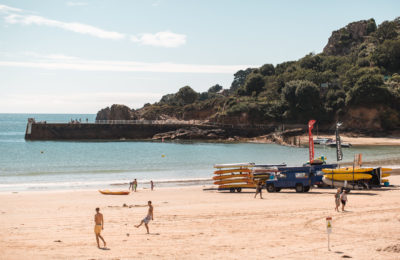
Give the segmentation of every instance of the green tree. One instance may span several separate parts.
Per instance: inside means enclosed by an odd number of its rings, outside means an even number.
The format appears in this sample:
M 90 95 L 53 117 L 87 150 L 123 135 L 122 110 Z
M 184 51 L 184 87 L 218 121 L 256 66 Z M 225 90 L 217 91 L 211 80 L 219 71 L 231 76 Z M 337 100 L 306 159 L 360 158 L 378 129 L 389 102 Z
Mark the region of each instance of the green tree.
M 376 37 L 381 43 L 389 39 L 395 39 L 398 35 L 397 28 L 399 25 L 400 24 L 396 21 L 383 21 L 378 27 L 378 28 L 375 33 Z
M 384 68 L 392 72 L 400 72 L 400 40 L 386 40 L 383 44 L 379 45 L 375 51 L 372 56 L 372 60 L 379 66 Z
M 176 94 L 176 98 L 178 102 L 182 105 L 192 104 L 192 103 L 196 101 L 199 95 L 198 93 L 193 90 L 190 86 L 187 86 L 180 88 L 178 92 Z
M 245 91 L 247 95 L 252 95 L 253 91 L 254 92 L 257 94 L 261 92 L 265 84 L 264 80 L 262 76 L 258 74 L 252 74 L 246 81 L 244 87 Z
M 372 18 L 368 20 L 367 27 L 367 34 L 371 34 L 371 33 L 376 31 L 377 28 L 375 20 Z
M 356 83 L 355 87 L 348 92 L 346 100 L 346 104 L 351 106 L 358 105 L 370 106 L 373 104 L 380 104 L 378 103 L 386 104 L 390 104 L 392 101 L 392 96 L 389 90 L 384 85 L 383 77 L 378 74 L 368 74 L 362 76 Z
M 264 64 L 260 69 L 260 73 L 264 76 L 271 76 L 275 74 L 275 69 L 273 65 L 271 64 Z
M 208 89 L 208 92 L 211 93 L 217 93 L 224 88 L 220 85 L 218 84 L 217 84 L 213 86 Z
M 230 90 L 232 93 L 239 89 L 239 88 L 243 86 L 248 76 L 252 73 L 254 69 L 250 68 L 245 69 L 247 70 L 240 70 L 234 74 L 234 79 L 232 83 L 231 84 Z
M 322 67 L 322 65 L 321 67 L 323 61 L 321 57 L 319 55 L 315 55 L 312 53 L 311 53 L 307 55 L 299 61 L 301 67 L 305 69 L 309 69 L 317 71 L 321 71 Z

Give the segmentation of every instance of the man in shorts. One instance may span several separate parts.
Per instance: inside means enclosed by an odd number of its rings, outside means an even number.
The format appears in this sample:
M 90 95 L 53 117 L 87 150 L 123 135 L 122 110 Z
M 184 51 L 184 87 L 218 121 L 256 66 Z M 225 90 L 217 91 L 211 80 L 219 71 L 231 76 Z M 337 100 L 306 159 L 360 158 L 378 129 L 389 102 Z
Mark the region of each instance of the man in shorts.
M 104 221 L 103 216 L 100 212 L 99 214 L 100 209 L 98 208 L 96 208 L 96 213 L 94 217 L 95 227 L 94 226 L 94 230 L 96 237 L 97 244 L 99 249 L 100 247 L 99 242 L 99 238 L 103 241 L 104 247 L 104 248 L 106 247 L 106 243 L 102 236 L 100 234 L 102 229 L 103 231 L 104 227 Z
M 150 201 L 148 201 L 148 207 L 149 205 L 147 216 L 141 221 L 139 225 L 135 225 L 136 228 L 138 228 L 143 224 L 144 224 L 147 230 L 147 234 L 149 234 L 149 230 L 148 223 L 151 221 L 149 220 L 154 220 L 153 217 L 153 209 L 152 202 Z
M 260 199 L 263 199 L 262 194 L 262 181 L 260 180 L 258 180 L 256 186 L 256 192 L 254 197 L 255 199 L 257 195 L 260 194 Z

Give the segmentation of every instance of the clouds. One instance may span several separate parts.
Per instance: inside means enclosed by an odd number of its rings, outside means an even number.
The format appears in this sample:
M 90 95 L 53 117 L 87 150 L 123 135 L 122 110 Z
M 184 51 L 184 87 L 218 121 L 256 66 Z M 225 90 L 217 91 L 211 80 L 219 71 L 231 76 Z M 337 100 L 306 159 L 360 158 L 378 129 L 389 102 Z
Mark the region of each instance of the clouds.
M 77 33 L 90 35 L 99 38 L 106 39 L 119 40 L 125 38 L 125 35 L 117 32 L 103 30 L 94 26 L 84 24 L 80 23 L 69 23 L 45 18 L 40 16 L 32 15 L 25 15 L 11 14 L 5 17 L 6 23 L 13 24 L 34 25 L 54 27 Z
M 186 35 L 181 34 L 177 34 L 169 31 L 162 31 L 164 32 L 160 32 L 153 34 L 147 33 L 136 36 L 131 36 L 131 41 L 140 43 L 143 45 L 147 45 L 161 47 L 174 48 L 186 44 Z
M 17 8 L 10 7 L 5 5 L 1 5 L 0 3 L 0 12 L 3 13 L 19 12 L 22 12 L 22 10 Z
M 85 2 L 67 2 L 67 4 L 66 2 L 67 6 L 73 7 L 82 6 L 86 6 L 89 4 Z
M 26 93 L 4 94 L 0 96 L 0 111 L 8 113 L 22 113 L 31 112 L 33 107 L 36 113 L 49 113 L 49 107 L 51 107 L 51 111 L 57 111 L 57 113 L 95 113 L 100 108 L 108 106 L 112 104 L 125 104 L 130 107 L 137 108 L 141 107 L 146 102 L 156 102 L 162 97 L 162 93 L 146 92 L 117 92 L 114 91 L 110 92 L 80 93 L 50 93 L 46 94 Z
M 241 69 L 248 67 L 256 67 L 256 65 L 216 65 L 194 64 L 184 64 L 164 62 L 158 63 L 154 63 L 131 61 L 115 61 L 91 60 L 81 59 L 77 57 L 71 57 L 66 55 L 60 54 L 41 55 L 33 53 L 28 53 L 28 55 L 35 58 L 21 61 L 0 61 L 0 67 L 15 67 L 41 69 L 54 70 L 94 71 L 115 72 L 141 72 L 176 73 L 199 73 L 222 74 L 232 74 Z
M 48 18 L 37 15 L 26 14 L 24 10 L 4 5 L 0 5 L 0 13 L 5 14 L 4 21 L 9 24 L 15 25 L 16 24 L 20 24 L 25 26 L 29 26 L 33 25 L 51 27 L 60 29 L 80 34 L 89 35 L 96 38 L 114 40 L 122 40 L 129 37 L 131 41 L 143 45 L 158 47 L 173 48 L 179 47 L 186 44 L 186 35 L 174 33 L 170 31 L 163 31 L 155 33 L 144 33 L 135 35 L 131 35 L 114 31 L 107 30 L 94 26 L 76 22 L 66 22 Z M 67 5 L 72 6 L 80 6 L 87 4 L 83 2 L 68 2 Z

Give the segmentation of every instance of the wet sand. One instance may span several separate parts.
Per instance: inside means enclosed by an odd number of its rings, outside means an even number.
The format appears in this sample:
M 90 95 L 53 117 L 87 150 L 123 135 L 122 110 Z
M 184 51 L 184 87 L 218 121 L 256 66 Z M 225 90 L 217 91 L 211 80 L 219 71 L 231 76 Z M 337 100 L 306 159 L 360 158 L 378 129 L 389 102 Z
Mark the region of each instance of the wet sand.
M 347 256 L 357 259 L 400 259 L 400 193 L 399 186 L 367 191 L 353 191 L 349 194 L 347 212 L 334 212 L 333 189 L 314 189 L 307 193 L 299 194 L 289 190 L 278 193 L 264 193 L 264 200 L 253 198 L 253 192 L 234 193 L 211 191 L 203 191 L 201 186 L 195 187 L 163 188 L 154 191 L 142 190 L 130 196 L 105 196 L 96 191 L 44 191 L 38 192 L 0 193 L 0 259 L 201 259 L 342 259 Z M 97 249 L 93 230 L 94 226 L 93 219 L 95 207 L 100 207 L 105 219 L 105 228 L 102 233 L 107 242 L 108 250 Z M 138 229 L 133 227 L 147 214 L 147 200 L 152 200 L 154 205 L 154 221 L 150 222 L 150 235 L 146 234 L 144 226 Z M 333 232 L 331 236 L 331 251 L 327 251 L 326 216 L 333 216 Z M 400 185 L 400 176 L 389 177 L 392 184 Z

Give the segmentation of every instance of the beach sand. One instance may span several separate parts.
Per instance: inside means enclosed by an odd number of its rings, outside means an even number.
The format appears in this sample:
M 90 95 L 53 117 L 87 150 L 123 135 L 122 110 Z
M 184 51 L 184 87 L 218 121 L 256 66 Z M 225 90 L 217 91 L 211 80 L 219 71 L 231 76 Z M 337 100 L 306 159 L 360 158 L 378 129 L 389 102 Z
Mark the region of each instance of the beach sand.
M 360 137 L 350 136 L 345 134 L 341 134 L 340 138 L 342 143 L 349 143 L 356 146 L 399 146 L 400 144 L 400 138 L 398 137 Z M 308 135 L 303 135 L 300 140 L 302 144 L 308 144 Z M 322 138 L 330 138 L 334 140 L 336 139 L 335 135 L 320 135 L 317 137 Z M 314 141 L 316 137 L 317 136 L 314 136 Z
M 348 212 L 334 212 L 334 189 L 313 189 L 308 193 L 298 194 L 290 190 L 277 193 L 264 193 L 264 200 L 253 198 L 254 193 L 235 193 L 211 191 L 203 191 L 201 186 L 191 187 L 163 188 L 153 191 L 143 190 L 128 196 L 110 196 L 102 195 L 97 191 L 42 191 L 38 192 L 0 193 L 0 259 L 202 259 L 341 259 L 347 256 L 357 259 L 400 259 L 400 191 L 398 187 L 385 188 L 367 191 L 352 191 L 349 195 Z M 108 250 L 100 250 L 96 247 L 93 218 L 96 207 L 100 207 L 105 219 L 105 228 L 102 233 L 107 242 Z M 146 235 L 145 227 L 133 228 L 147 213 L 147 200 L 152 200 L 154 205 L 154 221 L 150 222 L 150 235 Z M 326 217 L 333 217 L 333 231 L 331 235 L 331 251 L 327 250 Z M 400 185 L 400 176 L 391 176 L 391 184 Z M 123 207 L 124 203 L 132 207 Z

